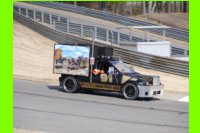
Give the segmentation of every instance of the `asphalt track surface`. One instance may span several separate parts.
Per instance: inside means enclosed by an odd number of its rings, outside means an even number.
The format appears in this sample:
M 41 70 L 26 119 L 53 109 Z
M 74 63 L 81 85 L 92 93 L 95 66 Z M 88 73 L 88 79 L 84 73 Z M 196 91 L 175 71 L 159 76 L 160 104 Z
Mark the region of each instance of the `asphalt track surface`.
M 42 131 L 52 133 L 97 133 L 95 132 L 104 133 L 147 133 L 188 133 L 188 103 L 156 98 L 141 99 L 133 100 L 126 100 L 121 98 L 121 95 L 116 93 L 100 92 L 95 91 L 91 93 L 82 90 L 77 93 L 71 94 L 65 93 L 61 88 L 56 85 L 22 80 L 14 80 L 14 128 Z

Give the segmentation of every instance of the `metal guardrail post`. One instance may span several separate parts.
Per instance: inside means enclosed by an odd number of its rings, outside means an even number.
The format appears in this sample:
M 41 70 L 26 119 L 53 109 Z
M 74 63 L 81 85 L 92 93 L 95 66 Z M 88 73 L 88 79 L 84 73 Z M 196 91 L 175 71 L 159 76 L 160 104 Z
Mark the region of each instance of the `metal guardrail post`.
M 81 24 L 81 30 L 80 28 L 81 32 L 81 35 L 79 36 L 83 37 L 83 24 Z
M 184 55 L 187 55 L 187 50 L 185 50 L 184 53 Z
M 67 19 L 67 33 L 69 33 L 69 25 L 70 21 L 71 20 Z M 60 18 L 59 16 L 59 20 L 60 22 Z
M 35 12 L 37 11 L 33 10 L 33 20 L 36 20 L 36 14 L 35 16 L 36 13 Z
M 149 43 L 148 31 L 146 30 L 145 30 L 145 41 L 146 39 Z
M 50 25 L 52 25 L 52 14 L 50 12 L 49 17 Z
M 120 33 L 118 31 L 117 36 L 117 43 L 119 46 L 120 42 Z
M 113 31 L 110 30 L 111 34 L 111 47 L 113 47 Z
M 166 30 L 164 28 L 163 30 L 163 40 L 165 40 L 166 34 Z
M 21 14 L 21 7 L 19 7 L 19 14 Z
M 54 28 L 52 29 L 56 29 L 56 23 L 54 19 L 53 23 L 52 27 Z
M 106 29 L 106 41 L 109 42 L 109 31 L 110 30 Z
M 132 41 L 132 31 L 133 30 L 129 29 L 129 40 Z
M 25 8 L 26 12 L 26 17 L 28 17 L 28 10 L 29 9 Z
M 94 32 L 93 30 L 94 34 L 94 39 L 98 38 L 97 37 L 97 27 L 94 27 Z
M 41 12 L 41 22 L 44 23 L 44 14 L 45 13 Z

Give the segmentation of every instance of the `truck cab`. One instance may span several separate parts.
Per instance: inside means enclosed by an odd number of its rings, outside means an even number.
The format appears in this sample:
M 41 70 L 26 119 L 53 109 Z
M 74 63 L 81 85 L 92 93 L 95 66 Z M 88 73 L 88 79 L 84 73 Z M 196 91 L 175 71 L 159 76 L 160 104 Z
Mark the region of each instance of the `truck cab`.
M 91 52 L 90 47 L 88 47 L 88 54 L 85 50 L 85 55 L 77 54 L 81 56 L 77 56 L 74 54 L 67 54 L 74 55 L 73 61 L 71 57 L 66 57 L 64 54 L 61 56 L 66 58 L 60 58 L 55 55 L 54 68 L 54 73 L 57 69 L 61 70 L 60 73 L 61 75 L 59 79 L 61 85 L 66 92 L 71 93 L 75 92 L 79 89 L 100 90 L 105 91 L 118 92 L 122 94 L 124 98 L 132 100 L 140 97 L 144 98 L 145 97 L 152 97 L 156 95 L 162 95 L 164 87 L 163 84 L 161 84 L 159 76 L 151 75 L 145 75 L 134 71 L 131 67 L 127 66 L 127 64 L 123 63 L 121 59 L 112 55 L 112 49 L 109 50 L 105 48 L 98 48 L 95 51 L 96 55 L 93 59 L 95 61 L 88 60 L 91 56 L 90 52 Z M 55 67 L 58 59 L 63 61 L 63 67 Z M 84 46 L 74 46 L 64 45 L 59 47 L 70 47 L 69 49 L 77 49 L 77 47 L 86 47 Z M 76 67 L 74 69 L 70 69 L 71 62 L 75 62 L 72 64 L 76 64 Z M 59 50 L 55 48 L 55 52 Z M 59 51 L 65 51 L 65 49 Z

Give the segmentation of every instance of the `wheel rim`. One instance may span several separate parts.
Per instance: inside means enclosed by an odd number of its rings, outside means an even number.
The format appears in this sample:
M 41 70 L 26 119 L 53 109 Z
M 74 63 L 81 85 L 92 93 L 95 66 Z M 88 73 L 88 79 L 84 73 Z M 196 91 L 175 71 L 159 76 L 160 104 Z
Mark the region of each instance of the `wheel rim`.
M 125 89 L 125 93 L 127 97 L 134 97 L 135 95 L 135 88 L 132 86 L 127 86 Z
M 67 80 L 66 80 L 65 84 L 65 88 L 68 90 L 73 90 L 75 86 L 74 81 L 70 79 L 69 79 Z

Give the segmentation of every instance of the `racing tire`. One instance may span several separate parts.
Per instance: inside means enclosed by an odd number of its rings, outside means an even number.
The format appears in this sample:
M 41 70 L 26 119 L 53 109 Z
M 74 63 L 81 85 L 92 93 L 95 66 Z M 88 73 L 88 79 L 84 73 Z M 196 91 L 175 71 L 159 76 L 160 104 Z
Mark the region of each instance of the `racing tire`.
M 80 85 L 78 81 L 73 77 L 71 76 L 67 76 L 69 77 L 64 78 L 62 85 L 63 89 L 68 93 L 73 93 L 77 91 L 79 88 L 80 90 Z
M 123 97 L 126 99 L 130 100 L 134 100 L 138 97 L 139 93 L 139 91 L 136 85 L 132 83 L 127 83 L 122 87 L 122 91 L 121 89 Z

